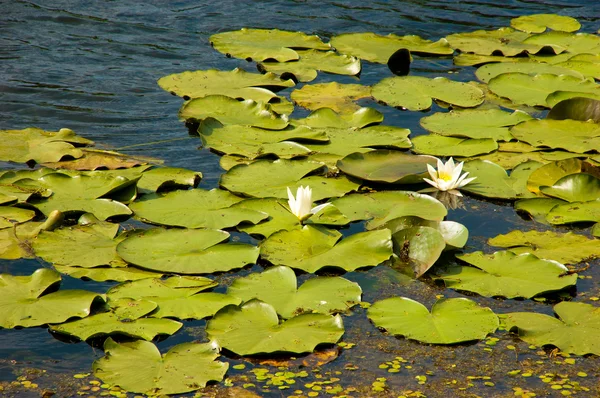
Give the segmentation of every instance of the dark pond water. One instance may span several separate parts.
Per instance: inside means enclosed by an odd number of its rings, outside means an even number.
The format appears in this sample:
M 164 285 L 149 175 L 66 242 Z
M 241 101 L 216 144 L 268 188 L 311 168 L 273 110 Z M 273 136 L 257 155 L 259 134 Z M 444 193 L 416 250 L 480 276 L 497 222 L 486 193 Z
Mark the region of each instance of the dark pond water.
M 371 31 L 382 34 L 415 34 L 434 41 L 450 33 L 508 26 L 512 17 L 534 13 L 557 13 L 577 18 L 587 33 L 600 29 L 600 3 L 596 1 L 496 1 L 366 1 L 362 0 L 316 1 L 309 0 L 211 1 L 67 1 L 59 0 L 35 2 L 9 0 L 0 2 L 0 77 L 0 129 L 19 129 L 33 126 L 54 131 L 66 127 L 96 142 L 98 147 L 165 159 L 165 164 L 203 172 L 202 188 L 216 187 L 221 172 L 216 155 L 198 148 L 201 141 L 190 136 L 176 115 L 182 101 L 159 88 L 155 81 L 164 75 L 189 70 L 216 68 L 228 71 L 238 66 L 254 72 L 255 64 L 226 57 L 210 48 L 207 38 L 214 33 L 248 27 L 273 28 L 302 31 L 327 38 L 343 32 Z M 419 391 L 428 396 L 512 396 L 514 388 L 520 387 L 551 396 L 561 396 L 539 380 L 538 375 L 547 372 L 572 376 L 581 370 L 589 374 L 579 382 L 592 390 L 575 392 L 580 396 L 598 396 L 599 358 L 577 358 L 575 365 L 567 365 L 499 332 L 499 347 L 487 352 L 485 343 L 449 347 L 431 347 L 382 335 L 367 320 L 361 308 L 346 320 L 347 332 L 343 340 L 358 344 L 336 361 L 322 368 L 322 373 L 340 371 L 343 387 L 356 386 L 361 391 L 353 396 L 368 396 L 371 383 L 378 377 L 386 377 L 389 389 L 381 395 L 398 396 L 405 390 Z M 74 373 L 90 372 L 92 361 L 103 352 L 84 343 L 70 344 L 54 339 L 43 327 L 26 330 L 0 330 L 0 381 L 13 381 L 28 368 L 48 370 L 38 383 L 58 392 L 59 397 L 75 393 L 67 387 Z M 486 249 L 486 238 L 515 229 L 545 228 L 518 217 L 510 204 L 490 204 L 467 197 L 464 209 L 451 212 L 449 218 L 466 224 L 471 234 L 468 249 Z M 426 281 L 405 285 L 403 279 L 382 267 L 346 275 L 362 284 L 365 302 L 402 294 L 431 306 L 437 294 L 458 295 Z M 384 113 L 386 124 L 410 128 L 413 136 L 424 133 L 417 123 L 420 118 L 440 109 L 435 107 L 429 113 L 403 112 L 364 100 L 362 105 L 375 107 Z M 453 68 L 451 58 L 416 58 L 411 73 L 431 77 L 445 74 Z M 536 302 L 482 299 L 478 301 L 498 311 L 532 310 L 551 314 L 551 305 Z M 203 322 L 190 322 L 187 329 L 158 344 L 161 350 L 190 339 L 202 337 Z M 0 273 L 28 274 L 45 263 L 36 260 L 0 262 Z M 391 74 L 385 66 L 364 63 L 360 83 L 370 85 Z M 400 355 L 411 362 L 414 370 L 391 374 L 377 365 Z M 600 295 L 598 266 L 587 274 L 594 278 L 580 280 L 577 288 L 588 295 Z M 112 284 L 91 283 L 66 278 L 62 286 L 104 291 Z M 535 375 L 530 378 L 509 378 L 506 371 L 529 368 Z M 467 81 L 473 79 L 473 68 L 460 69 L 452 78 Z M 261 396 L 291 396 L 294 387 L 285 394 L 273 387 L 269 392 L 256 389 Z M 469 383 L 467 376 L 490 376 L 495 386 L 485 386 L 480 378 Z M 417 384 L 415 376 L 431 373 L 426 384 Z M 346 364 L 358 365 L 358 371 L 343 373 Z M 20 392 L 18 396 L 40 396 L 39 390 L 30 393 Z M 219 280 L 226 284 L 235 275 L 224 275 Z M 335 78 L 340 82 L 356 82 L 356 78 Z M 507 345 L 517 345 L 517 352 L 501 348 Z M 321 74 L 315 82 L 326 81 L 331 77 Z M 294 116 L 306 114 L 298 109 Z M 305 380 L 316 380 L 313 374 Z

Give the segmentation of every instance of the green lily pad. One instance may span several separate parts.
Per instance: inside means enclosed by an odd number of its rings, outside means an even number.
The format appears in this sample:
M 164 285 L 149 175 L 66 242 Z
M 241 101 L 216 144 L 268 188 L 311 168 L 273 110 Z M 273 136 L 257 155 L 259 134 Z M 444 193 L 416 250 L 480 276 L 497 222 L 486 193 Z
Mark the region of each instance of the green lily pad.
M 592 354 L 600 355 L 600 341 L 596 338 L 600 333 L 600 308 L 584 303 L 563 301 L 552 307 L 559 319 L 544 314 L 525 312 L 506 313 L 502 315 L 502 320 L 507 330 L 512 331 L 516 330 L 520 339 L 537 346 L 551 345 L 559 348 L 562 352 L 580 355 Z
M 579 22 L 575 18 L 553 14 L 532 14 L 534 15 L 521 16 L 517 18 L 513 18 L 511 21 L 511 26 L 516 29 L 530 33 L 542 33 L 548 28 L 555 31 L 572 32 L 579 30 L 581 26 Z
M 143 171 L 137 185 L 138 192 L 144 194 L 171 189 L 186 189 L 189 187 L 196 187 L 199 183 L 202 177 L 202 173 L 183 168 L 167 167 L 157 167 Z
M 0 259 L 13 260 L 23 258 L 34 258 L 35 256 L 32 247 L 32 242 L 39 233 L 44 230 L 52 230 L 61 224 L 64 218 L 61 212 L 50 213 L 48 220 L 41 222 L 28 222 L 14 225 L 12 228 L 6 228 L 0 229 Z
M 511 134 L 517 139 L 528 143 L 536 147 L 543 147 L 558 148 L 577 153 L 582 153 L 600 148 L 600 124 L 575 120 L 560 120 L 542 119 L 544 120 L 533 119 L 514 126 L 510 129 Z
M 579 79 L 583 79 L 584 75 L 574 70 L 556 65 L 547 64 L 543 64 L 532 62 L 527 63 L 523 62 L 517 63 L 495 63 L 485 65 L 477 69 L 476 74 L 477 78 L 484 83 L 488 83 L 492 78 L 505 73 L 521 73 L 531 75 L 543 74 L 564 75 L 572 76 Z
M 381 182 L 393 184 L 410 184 L 417 183 L 422 181 L 422 177 L 427 176 L 427 163 L 435 167 L 437 159 L 435 157 L 422 155 L 416 156 L 397 151 L 385 150 L 376 150 L 365 153 L 356 152 L 349 155 L 337 162 L 337 167 L 346 174 L 363 179 L 368 181 Z
M 232 208 L 236 208 L 247 209 L 265 213 L 269 216 L 266 220 L 256 224 L 242 223 L 236 227 L 239 231 L 254 235 L 260 235 L 267 237 L 280 230 L 289 230 L 303 227 L 297 217 L 291 213 L 286 202 L 282 199 L 268 198 L 260 199 L 247 199 L 232 206 Z
M 111 301 L 111 311 L 97 314 L 78 320 L 49 327 L 52 332 L 74 336 L 84 341 L 89 339 L 107 335 L 122 334 L 136 339 L 151 340 L 160 335 L 172 335 L 182 327 L 183 323 L 167 319 L 141 318 L 156 309 L 157 304 L 151 301 L 124 298 L 117 301 Z
M 308 272 L 313 273 L 325 267 L 336 267 L 348 271 L 353 271 L 358 268 L 377 265 L 388 259 L 392 253 L 392 244 L 390 231 L 385 229 L 381 230 L 357 233 L 341 240 L 342 234 L 334 230 L 330 230 L 319 226 L 306 225 L 301 229 L 286 231 L 280 231 L 269 236 L 260 246 L 260 257 L 276 265 L 285 265 Z
M 551 186 L 541 186 L 540 191 L 545 195 L 568 201 L 569 202 L 583 202 L 597 200 L 600 196 L 600 179 L 592 175 L 585 173 L 579 173 L 577 174 L 573 174 L 562 177 Z
M 529 298 L 542 294 L 557 291 L 576 284 L 577 280 L 577 274 L 565 275 L 568 270 L 565 266 L 555 261 L 541 259 L 529 253 L 517 255 L 509 251 L 499 251 L 489 255 L 479 252 L 457 255 L 456 257 L 468 263 L 473 266 L 451 266 L 444 272 L 438 275 L 438 279 L 442 279 L 448 288 L 473 292 L 487 297 L 500 296 L 508 298 L 514 298 L 518 297 Z
M 390 221 L 400 217 L 411 216 L 417 216 L 427 220 L 442 221 L 447 214 L 446 207 L 439 201 L 431 196 L 409 191 L 384 191 L 365 194 L 357 194 L 347 195 L 341 198 L 330 201 L 338 209 L 351 221 L 367 220 L 366 227 L 369 230 L 378 228 Z
M 52 231 L 42 231 L 32 243 L 35 254 L 50 263 L 68 266 L 76 266 L 90 268 L 106 265 L 113 267 L 123 267 L 127 265 L 116 253 L 116 245 L 127 237 L 126 233 L 116 236 L 120 225 L 109 223 L 98 223 L 89 225 L 80 225 L 56 229 Z
M 591 98 L 580 98 L 573 98 L 562 101 L 556 104 L 545 117 L 548 119 L 560 120 L 569 119 L 583 121 L 591 120 L 600 125 L 600 100 L 596 100 Z
M 2 138 L 2 146 L 0 149 L 0 160 L 22 163 L 27 163 L 32 162 L 36 163 L 55 162 L 59 161 L 66 156 L 77 158 L 83 156 L 82 151 L 71 144 L 86 145 L 94 144 L 93 142 L 77 135 L 71 129 L 61 129 L 57 132 L 46 131 L 36 128 L 27 128 L 22 130 L 0 130 L 0 135 Z
M 203 228 L 220 229 L 232 227 L 244 222 L 255 224 L 266 218 L 267 214 L 245 208 L 231 208 L 232 205 L 244 200 L 226 191 L 215 189 L 209 191 L 198 189 L 183 191 L 174 191 L 164 194 L 156 194 L 146 195 L 139 201 L 133 202 L 130 206 L 136 216 L 146 222 L 157 224 L 190 228 Z
M 53 270 L 42 268 L 27 276 L 14 276 L 7 274 L 0 274 L 0 327 L 5 328 L 41 326 L 50 323 L 61 323 L 72 317 L 87 317 L 90 313 L 90 307 L 95 300 L 103 300 L 102 295 L 84 290 L 60 290 L 54 293 L 44 294 L 50 287 L 59 284 L 61 280 L 60 274 Z
M 347 193 L 358 189 L 359 185 L 349 180 L 344 176 L 336 178 L 327 178 L 312 174 L 324 168 L 324 164 L 305 160 L 288 160 L 281 159 L 273 161 L 260 160 L 248 165 L 241 164 L 234 167 L 220 177 L 220 186 L 232 192 L 252 197 L 264 197 L 287 198 L 287 186 L 294 192 L 300 186 L 310 186 L 313 191 L 313 200 L 318 201 L 326 198 L 342 196 Z M 261 180 L 261 184 L 255 184 L 257 180 Z
M 549 224 L 546 218 L 551 209 L 558 205 L 565 204 L 566 202 L 558 199 L 550 198 L 532 198 L 530 199 L 525 199 L 515 202 L 514 207 L 517 212 L 523 212 L 527 213 L 536 221 L 545 224 Z
M 208 95 L 223 95 L 234 98 L 250 99 L 257 101 L 268 102 L 276 96 L 271 90 L 276 90 L 296 85 L 291 79 L 284 80 L 272 73 L 265 74 L 251 73 L 239 68 L 230 71 L 210 70 L 187 71 L 162 77 L 158 81 L 158 85 L 165 90 L 173 94 L 187 99 L 204 97 Z
M 242 267 L 255 262 L 258 256 L 258 248 L 247 244 L 223 243 L 230 236 L 226 231 L 204 229 L 200 230 L 173 229 L 169 230 L 155 228 L 131 235 L 117 246 L 117 253 L 126 261 L 146 269 L 162 272 L 186 274 L 202 274 L 216 272 L 223 272 Z
M 571 99 L 578 98 L 587 98 L 591 99 L 600 100 L 600 92 L 591 92 L 569 91 L 559 91 L 561 90 L 553 92 L 546 97 L 546 103 L 551 109 L 561 102 Z
M 110 301 L 127 297 L 155 302 L 159 307 L 149 316 L 156 318 L 201 319 L 214 315 L 219 310 L 227 305 L 237 305 L 242 302 L 239 298 L 229 295 L 218 293 L 198 293 L 218 285 L 209 279 L 198 277 L 194 278 L 186 277 L 172 277 L 165 280 L 152 278 L 123 283 L 108 290 L 107 295 Z
M 484 110 L 476 109 L 467 109 L 460 111 L 454 111 L 447 113 L 443 113 L 439 112 L 427 117 L 422 118 L 420 121 L 421 126 L 427 130 L 439 135 L 455 137 L 464 137 L 478 139 L 491 138 L 497 141 L 509 141 L 514 138 L 509 131 L 509 127 L 532 118 L 528 113 L 517 111 L 511 113 L 497 109 L 488 109 Z
M 179 115 L 181 119 L 200 121 L 209 117 L 216 119 L 223 124 L 232 124 L 245 125 L 275 130 L 280 130 L 284 128 L 288 125 L 288 119 L 286 115 L 280 115 L 272 110 L 272 106 L 267 103 L 257 102 L 250 100 L 239 101 L 233 98 L 221 95 L 210 95 L 205 97 L 193 99 L 185 103 L 179 111 Z
M 438 156 L 475 156 L 492 152 L 498 149 L 498 145 L 495 140 L 491 138 L 473 139 L 467 138 L 447 137 L 435 134 L 416 136 L 412 139 L 413 146 L 414 153 Z
M 587 33 L 574 33 L 553 31 L 533 35 L 524 40 L 523 43 L 528 45 L 549 46 L 556 48 L 564 48 L 568 53 L 581 54 L 583 53 L 596 55 L 600 54 L 600 38 L 598 35 Z
M 229 367 L 229 363 L 215 361 L 219 354 L 215 346 L 211 344 L 185 343 L 174 346 L 162 357 L 157 347 L 150 342 L 138 340 L 119 344 L 109 338 L 104 343 L 105 356 L 95 361 L 92 365 L 94 376 L 111 385 L 118 386 L 127 391 L 156 395 L 165 394 L 181 394 L 197 390 L 204 387 L 209 381 L 221 381 Z
M 600 257 L 600 241 L 595 239 L 590 239 L 583 235 L 575 234 L 571 232 L 565 233 L 558 233 L 551 231 L 540 232 L 533 230 L 525 232 L 516 230 L 504 235 L 499 235 L 488 240 L 489 245 L 505 248 L 512 252 L 517 254 L 526 253 L 530 253 L 540 258 L 553 260 L 565 264 L 573 264 L 595 258 Z
M 514 57 L 506 57 L 499 55 L 485 55 L 469 53 L 459 53 L 453 56 L 453 64 L 457 66 L 479 66 L 484 64 L 501 62 L 512 63 L 516 63 L 523 62 L 527 63 L 530 62 L 530 58 Z M 563 59 L 566 60 L 573 55 L 568 55 Z
M 352 55 L 371 62 L 386 64 L 391 56 L 400 49 L 408 49 L 412 54 L 425 55 L 451 55 L 454 51 L 449 46 L 446 40 L 441 39 L 436 42 L 424 39 L 416 35 L 400 36 L 392 34 L 384 36 L 369 32 L 361 33 L 350 33 L 338 35 L 331 38 L 331 44 L 339 52 Z
M 0 229 L 10 228 L 17 224 L 23 223 L 32 220 L 35 216 L 35 212 L 31 210 L 27 209 L 9 206 L 0 206 Z
M 338 312 L 343 312 L 360 302 L 362 291 L 359 285 L 340 277 L 318 277 L 307 280 L 298 289 L 296 275 L 292 269 L 284 266 L 274 266 L 259 274 L 252 274 L 246 277 L 236 279 L 228 289 L 226 294 L 241 298 L 245 302 L 256 299 L 272 305 L 281 317 L 287 319 L 303 313 L 315 313 L 332 314 Z
M 386 228 L 390 230 L 394 234 L 405 229 L 417 227 L 427 227 L 435 229 L 441 234 L 445 242 L 446 248 L 463 248 L 467 242 L 469 234 L 467 228 L 463 225 L 457 222 L 451 221 L 444 221 L 430 220 L 416 216 L 403 216 L 392 219 L 378 227 L 377 229 Z
M 530 106 L 552 107 L 547 101 L 547 97 L 551 94 L 557 91 L 571 91 L 579 93 L 588 93 L 596 95 L 600 95 L 600 85 L 597 84 L 590 80 L 577 78 L 572 76 L 564 75 L 540 74 L 533 76 L 523 73 L 518 73 L 507 73 L 499 75 L 489 80 L 488 85 L 489 89 L 496 95 L 507 98 L 517 104 L 524 104 Z
M 600 237 L 600 221 L 593 226 L 591 231 L 592 235 L 592 236 L 599 237 Z
M 55 264 L 52 266 L 62 274 L 70 276 L 74 278 L 89 279 L 98 282 L 114 281 L 118 282 L 122 282 L 147 278 L 160 278 L 164 276 L 164 273 L 153 272 L 140 269 L 130 266 L 121 268 L 103 267 L 87 268 L 67 266 Z
M 464 53 L 473 53 L 481 55 L 497 55 L 499 53 L 506 57 L 510 57 L 525 53 L 536 54 L 542 49 L 543 45 L 538 45 L 533 43 L 529 44 L 524 43 L 524 40 L 531 36 L 527 33 L 518 31 L 508 27 L 504 27 L 499 29 L 489 31 L 481 30 L 465 33 L 455 33 L 445 37 L 451 47 Z M 554 51 L 561 52 L 562 48 Z
M 280 323 L 275 309 L 270 305 L 257 300 L 251 300 L 240 307 L 228 306 L 219 311 L 207 324 L 206 329 L 208 336 L 220 346 L 239 355 L 249 355 L 284 352 L 299 353 L 312 352 L 318 344 L 334 344 L 343 336 L 344 330 L 341 317 L 337 315 L 333 316 L 321 314 L 302 314 Z
M 286 76 L 293 75 L 299 82 L 309 82 L 316 79 L 319 71 L 335 74 L 353 76 L 359 74 L 361 70 L 361 62 L 359 58 L 351 56 L 340 54 L 334 51 L 320 51 L 311 49 L 309 50 L 296 50 L 300 59 L 287 62 L 263 62 L 258 65 L 259 70 L 271 72 L 281 76 Z
M 331 45 L 323 43 L 319 37 L 315 35 L 310 36 L 300 32 L 293 32 L 274 29 L 255 29 L 243 28 L 237 31 L 224 32 L 212 35 L 209 39 L 212 46 L 218 51 L 238 58 L 249 59 L 259 62 L 269 59 L 273 59 L 279 62 L 295 60 L 299 59 L 299 55 L 294 49 L 304 49 L 327 50 L 331 49 Z
M 534 171 L 530 176 L 527 182 L 527 186 L 528 190 L 536 194 L 540 194 L 540 186 L 551 186 L 560 179 L 568 175 L 582 172 L 584 169 L 584 163 L 578 159 L 564 159 L 566 160 L 555 161 L 544 165 Z
M 375 99 L 383 102 L 390 106 L 401 107 L 414 111 L 429 109 L 432 105 L 432 98 L 457 106 L 467 108 L 478 106 L 484 101 L 484 93 L 478 88 L 466 83 L 457 82 L 441 77 L 430 79 L 425 77 L 415 76 L 396 76 L 381 80 L 381 81 L 373 86 L 372 90 L 372 94 Z
M 278 157 L 287 159 L 312 153 L 310 149 L 305 146 L 305 142 L 327 142 L 328 138 L 324 131 L 316 130 L 302 126 L 290 126 L 282 130 L 266 130 L 253 127 L 237 125 L 222 125 L 217 121 L 211 118 L 203 121 L 198 130 L 204 146 L 210 148 L 216 152 L 242 156 L 251 159 L 274 155 Z M 303 141 L 302 145 L 295 141 Z
M 480 306 L 474 301 L 464 298 L 439 299 L 433 306 L 430 313 L 426 307 L 420 303 L 405 297 L 392 297 L 374 303 L 368 310 L 368 316 L 379 328 L 385 328 L 391 335 L 399 335 L 425 343 L 434 344 L 453 344 L 467 341 L 483 339 L 489 334 L 495 332 L 499 325 L 498 317 L 489 308 Z
M 291 121 L 295 125 L 302 125 L 314 128 L 325 128 L 329 127 L 340 128 L 362 128 L 373 124 L 377 124 L 383 121 L 383 114 L 375 109 L 366 107 L 362 107 L 353 113 L 337 113 L 333 110 L 329 108 L 321 108 L 313 112 L 303 119 L 295 119 Z
M 297 104 L 305 108 L 312 110 L 316 110 L 320 108 L 329 108 L 339 113 L 348 112 L 353 112 L 361 108 L 353 101 L 363 98 L 371 97 L 371 87 L 358 84 L 340 84 L 335 82 L 305 85 L 302 88 L 294 90 L 291 94 L 291 99 Z
M 75 159 L 64 160 L 56 162 L 44 162 L 43 166 L 54 169 L 76 170 L 81 171 L 103 169 L 116 170 L 114 169 L 128 168 L 151 164 L 162 164 L 163 160 L 149 157 L 128 155 L 114 151 L 102 150 L 94 148 L 80 148 L 83 155 L 79 158 Z
M 531 161 L 519 164 L 508 176 L 507 172 L 500 166 L 487 160 L 476 160 L 465 163 L 464 170 L 470 173 L 468 177 L 478 177 L 473 182 L 460 189 L 473 194 L 490 198 L 507 199 L 507 200 L 534 197 L 536 196 L 528 190 L 526 185 L 529 177 L 534 171 L 543 165 L 542 163 Z
M 592 201 L 582 202 L 567 203 L 565 204 L 557 205 L 550 210 L 545 219 L 552 224 L 557 225 L 579 222 L 600 222 L 600 199 L 590 200 Z
M 415 278 L 418 278 L 430 269 L 437 260 L 446 246 L 445 240 L 441 233 L 436 229 L 428 226 L 416 226 L 403 229 L 393 234 L 392 239 L 394 246 L 394 253 L 396 256 L 392 263 L 392 268 L 399 268 L 411 270 Z

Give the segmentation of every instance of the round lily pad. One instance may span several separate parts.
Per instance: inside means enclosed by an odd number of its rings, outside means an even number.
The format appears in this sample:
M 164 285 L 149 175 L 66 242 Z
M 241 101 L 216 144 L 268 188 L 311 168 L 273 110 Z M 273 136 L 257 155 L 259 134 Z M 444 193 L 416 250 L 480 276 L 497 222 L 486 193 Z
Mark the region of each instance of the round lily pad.
M 522 31 L 532 33 L 542 33 L 548 28 L 556 31 L 573 32 L 579 30 L 581 26 L 579 22 L 575 18 L 553 14 L 534 14 L 532 15 L 522 16 L 511 19 L 511 26 Z

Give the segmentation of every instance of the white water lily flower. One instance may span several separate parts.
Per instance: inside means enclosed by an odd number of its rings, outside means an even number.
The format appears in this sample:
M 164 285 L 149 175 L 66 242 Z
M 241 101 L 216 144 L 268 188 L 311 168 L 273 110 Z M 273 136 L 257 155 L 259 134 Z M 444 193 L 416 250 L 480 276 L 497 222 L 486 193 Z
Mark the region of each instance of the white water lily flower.
M 461 162 L 456 166 L 452 157 L 444 164 L 441 160 L 437 159 L 437 170 L 432 167 L 431 165 L 427 164 L 428 171 L 432 179 L 423 178 L 423 180 L 441 191 L 445 191 L 458 196 L 462 196 L 458 189 L 463 187 L 469 183 L 476 179 L 476 177 L 466 178 L 469 173 L 467 172 L 461 175 L 464 162 Z
M 289 187 L 287 187 L 288 198 L 288 202 L 291 212 L 301 221 L 305 220 L 322 209 L 323 208 L 330 204 L 328 203 L 312 207 L 312 189 L 308 186 L 304 187 L 300 186 L 297 191 L 295 199 Z

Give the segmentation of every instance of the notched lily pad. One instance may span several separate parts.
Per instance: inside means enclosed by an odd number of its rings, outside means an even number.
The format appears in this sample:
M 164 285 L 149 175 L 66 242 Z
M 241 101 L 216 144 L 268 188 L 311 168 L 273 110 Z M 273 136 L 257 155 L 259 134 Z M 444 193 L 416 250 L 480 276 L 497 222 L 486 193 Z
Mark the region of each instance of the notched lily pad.
M 363 98 L 371 97 L 371 87 L 358 84 L 340 84 L 336 82 L 305 85 L 301 88 L 295 90 L 291 93 L 291 97 L 294 102 L 303 107 L 312 110 L 316 110 L 320 108 L 329 108 L 337 112 L 344 112 L 355 111 L 361 108 L 353 101 Z
M 476 177 L 476 180 L 462 188 L 461 190 L 485 197 L 511 200 L 535 197 L 535 195 L 528 190 L 526 185 L 529 177 L 534 171 L 543 165 L 542 163 L 531 161 L 519 164 L 511 173 L 509 177 L 505 169 L 496 164 L 486 160 L 475 160 L 465 163 L 464 171 L 470 172 L 469 177 Z
M 516 29 L 530 33 L 542 33 L 548 28 L 555 31 L 572 32 L 579 30 L 581 26 L 579 22 L 575 18 L 553 14 L 534 14 L 532 15 L 522 16 L 511 19 L 511 26 Z

